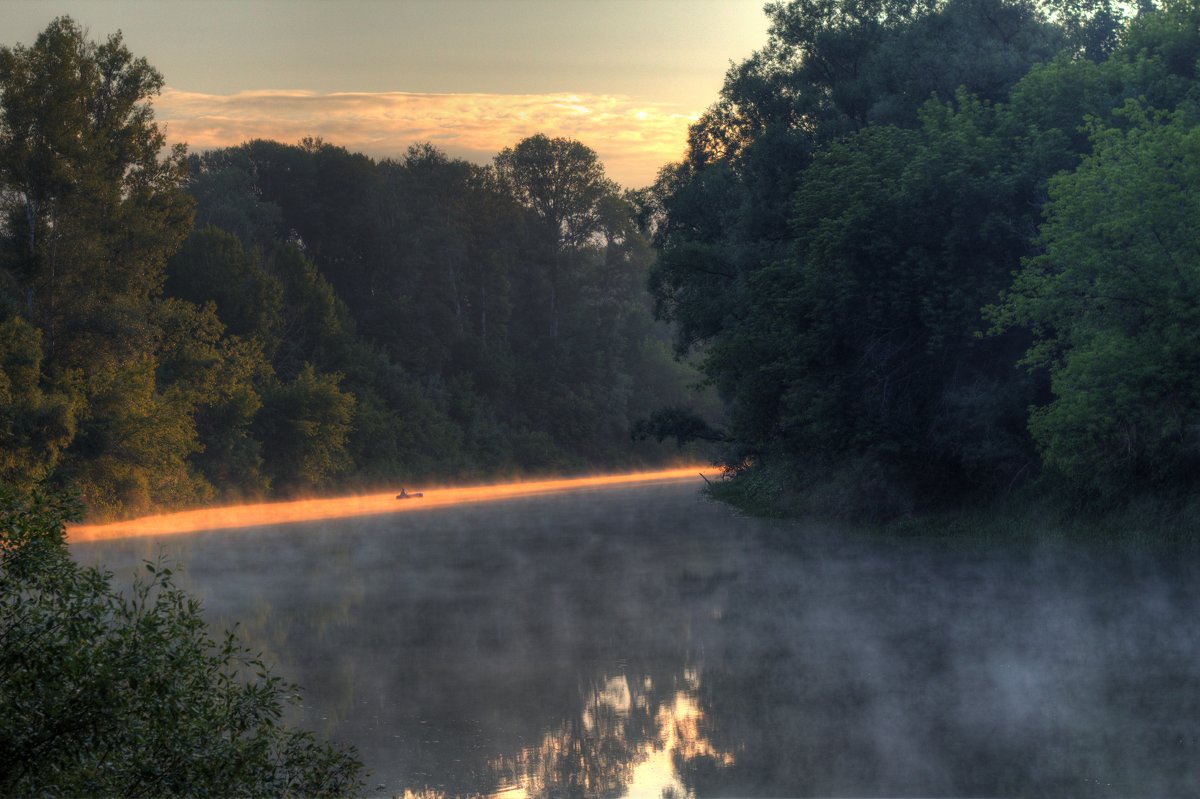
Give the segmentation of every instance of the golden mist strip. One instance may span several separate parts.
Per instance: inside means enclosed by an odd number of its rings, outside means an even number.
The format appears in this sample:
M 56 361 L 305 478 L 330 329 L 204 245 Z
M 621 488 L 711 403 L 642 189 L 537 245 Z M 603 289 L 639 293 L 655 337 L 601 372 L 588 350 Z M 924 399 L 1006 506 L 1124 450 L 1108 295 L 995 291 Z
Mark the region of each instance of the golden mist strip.
M 239 528 L 403 512 L 462 504 L 501 500 L 546 493 L 637 484 L 698 479 L 703 466 L 689 466 L 664 470 L 471 486 L 424 489 L 422 497 L 398 500 L 394 491 L 382 494 L 225 506 L 170 513 L 113 523 L 72 525 L 67 528 L 67 541 L 74 543 L 133 537 L 178 535 L 192 532 Z

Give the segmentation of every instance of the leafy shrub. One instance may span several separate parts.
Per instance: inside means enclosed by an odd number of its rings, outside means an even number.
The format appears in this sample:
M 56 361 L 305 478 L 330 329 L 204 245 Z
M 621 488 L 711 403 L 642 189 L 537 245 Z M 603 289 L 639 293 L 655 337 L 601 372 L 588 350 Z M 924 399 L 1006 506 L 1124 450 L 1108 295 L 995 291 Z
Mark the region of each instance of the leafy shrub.
M 65 545 L 63 522 L 79 510 L 59 497 L 0 495 L 0 795 L 121 796 L 333 796 L 358 791 L 361 766 L 354 751 L 317 742 L 311 733 L 291 730 L 280 723 L 285 703 L 297 699 L 296 688 L 275 676 L 228 631 L 219 644 L 211 638 L 197 601 L 175 586 L 171 570 L 162 562 L 146 563 L 146 572 L 125 593 L 112 587 L 112 574 L 73 563 Z

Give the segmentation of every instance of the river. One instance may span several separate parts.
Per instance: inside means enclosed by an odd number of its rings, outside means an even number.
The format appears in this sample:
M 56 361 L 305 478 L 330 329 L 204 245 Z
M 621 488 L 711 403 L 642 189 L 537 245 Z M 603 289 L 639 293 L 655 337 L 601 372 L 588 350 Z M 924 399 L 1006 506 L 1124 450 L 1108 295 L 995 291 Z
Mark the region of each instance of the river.
M 125 575 L 160 551 L 185 565 L 181 582 L 203 601 L 208 618 L 220 627 L 239 622 L 246 641 L 305 691 L 294 720 L 329 738 L 356 745 L 369 770 L 368 795 L 415 797 L 722 796 L 1058 796 L 1198 795 L 1200 784 L 1200 593 L 1195 560 L 1102 551 L 1064 544 L 1036 548 L 913 539 L 883 539 L 814 525 L 749 519 L 704 498 L 693 483 L 675 483 L 563 493 L 351 519 L 74 544 L 75 557 Z

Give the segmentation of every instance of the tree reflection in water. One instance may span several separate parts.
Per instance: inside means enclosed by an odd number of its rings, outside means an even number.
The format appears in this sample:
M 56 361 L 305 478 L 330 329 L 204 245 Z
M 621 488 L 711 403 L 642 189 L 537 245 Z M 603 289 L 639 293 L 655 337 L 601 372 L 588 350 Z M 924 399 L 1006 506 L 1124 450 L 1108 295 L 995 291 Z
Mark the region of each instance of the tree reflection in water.
M 517 756 L 496 758 L 489 764 L 500 778 L 494 797 L 593 797 L 687 795 L 688 790 L 676 775 L 674 763 L 704 757 L 726 766 L 734 762 L 731 754 L 717 752 L 702 733 L 702 713 L 695 701 L 696 673 L 689 670 L 682 677 L 687 690 L 656 691 L 652 678 L 632 679 L 624 674 L 593 685 L 580 714 L 546 734 L 540 744 L 523 750 Z

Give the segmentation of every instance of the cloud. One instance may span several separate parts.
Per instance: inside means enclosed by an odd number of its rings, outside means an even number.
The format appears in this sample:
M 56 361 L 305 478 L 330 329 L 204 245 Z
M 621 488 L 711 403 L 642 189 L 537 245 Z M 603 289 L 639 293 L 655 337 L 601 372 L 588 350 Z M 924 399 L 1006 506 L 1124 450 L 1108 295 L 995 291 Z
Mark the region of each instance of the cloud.
M 228 95 L 199 93 L 166 88 L 155 103 L 156 118 L 165 125 L 169 141 L 188 143 L 193 151 L 233 145 L 258 137 L 293 143 L 307 136 L 319 136 L 332 143 L 379 158 L 400 155 L 413 143 L 430 142 L 451 155 L 485 163 L 500 150 L 536 133 L 577 139 L 598 152 L 610 177 L 629 187 L 650 184 L 660 166 L 682 158 L 688 125 L 698 116 L 670 104 L 637 101 L 626 96 L 589 94 L 434 94 L 391 92 L 316 93 L 303 91 L 246 91 Z

